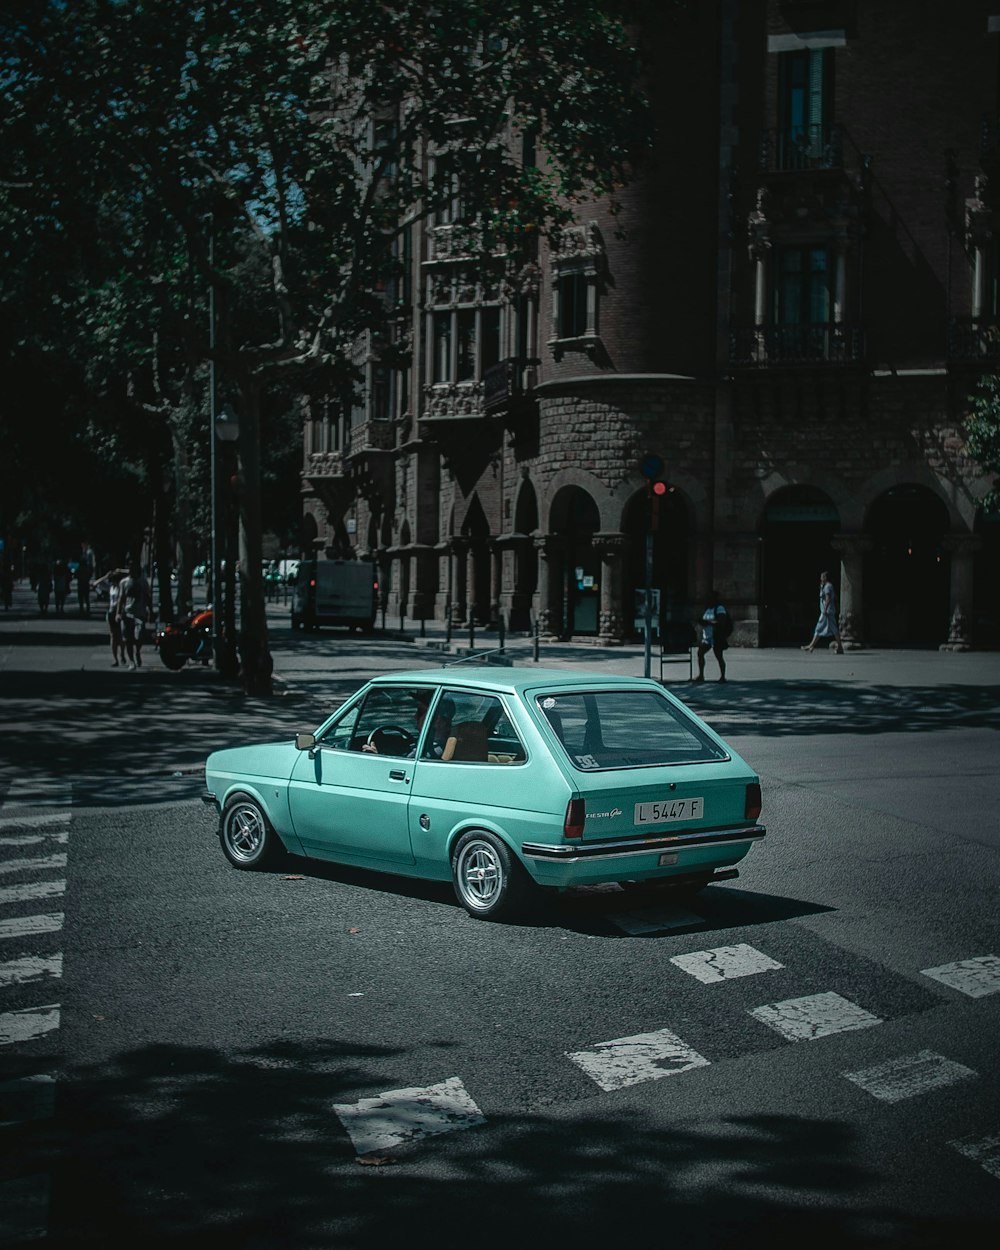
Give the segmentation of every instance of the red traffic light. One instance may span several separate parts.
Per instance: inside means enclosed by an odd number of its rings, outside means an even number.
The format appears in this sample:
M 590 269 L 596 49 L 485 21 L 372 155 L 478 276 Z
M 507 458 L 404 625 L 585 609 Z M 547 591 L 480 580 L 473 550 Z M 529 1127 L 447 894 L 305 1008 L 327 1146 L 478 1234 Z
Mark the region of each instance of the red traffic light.
M 656 496 L 662 496 L 666 494 L 668 489 L 667 484 L 663 481 L 654 481 L 652 484 L 652 493 Z

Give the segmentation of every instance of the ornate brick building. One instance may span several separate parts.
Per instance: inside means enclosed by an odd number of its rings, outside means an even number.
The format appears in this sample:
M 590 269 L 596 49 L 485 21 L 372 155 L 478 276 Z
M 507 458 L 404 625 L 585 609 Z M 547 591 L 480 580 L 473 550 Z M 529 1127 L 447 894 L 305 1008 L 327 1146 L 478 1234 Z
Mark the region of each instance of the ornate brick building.
M 664 458 L 668 483 L 653 537 L 652 578 L 664 615 L 691 620 L 714 585 L 734 611 L 737 644 L 784 645 L 807 640 L 815 617 L 818 573 L 828 568 L 839 586 L 844 642 L 964 648 L 1000 645 L 1000 518 L 984 516 L 978 502 L 988 484 L 963 453 L 961 423 L 976 377 L 1000 366 L 1000 132 L 997 128 L 1000 0 L 706 0 L 663 18 L 651 88 L 661 132 L 653 163 L 627 192 L 618 222 L 597 202 L 518 274 L 485 275 L 468 262 L 461 223 L 443 215 L 410 238 L 397 335 L 412 348 L 410 368 L 390 370 L 373 342 L 358 351 L 367 378 L 363 404 L 349 412 L 332 404 L 306 419 L 304 446 L 304 544 L 333 555 L 348 552 L 380 562 L 387 619 L 473 621 L 614 643 L 635 633 L 637 592 L 644 590 L 651 507 L 639 462 L 650 451 Z

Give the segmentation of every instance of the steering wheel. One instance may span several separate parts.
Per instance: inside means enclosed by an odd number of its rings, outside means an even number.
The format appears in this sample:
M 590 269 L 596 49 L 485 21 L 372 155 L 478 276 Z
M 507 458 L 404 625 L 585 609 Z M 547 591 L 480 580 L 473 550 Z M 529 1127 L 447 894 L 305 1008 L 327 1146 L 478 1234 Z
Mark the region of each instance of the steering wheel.
M 373 746 L 379 753 L 383 753 L 382 746 L 384 735 L 396 735 L 403 740 L 403 753 L 409 750 L 415 742 L 414 736 L 407 730 L 401 726 L 394 724 L 389 724 L 375 727 L 368 736 L 366 745 Z M 385 753 L 395 754 L 395 751 L 389 751 Z

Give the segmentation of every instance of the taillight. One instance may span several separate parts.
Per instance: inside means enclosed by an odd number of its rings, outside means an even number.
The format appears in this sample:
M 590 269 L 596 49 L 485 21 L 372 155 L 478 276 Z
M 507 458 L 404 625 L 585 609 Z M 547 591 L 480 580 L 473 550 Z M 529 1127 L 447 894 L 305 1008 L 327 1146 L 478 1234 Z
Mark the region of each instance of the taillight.
M 747 784 L 745 794 L 745 808 L 744 815 L 746 820 L 756 820 L 760 815 L 762 808 L 761 786 L 757 782 Z
M 582 798 L 570 799 L 567 805 L 564 821 L 564 837 L 568 839 L 573 838 L 582 838 L 584 830 L 585 812 L 585 804 Z
M 309 584 L 310 589 L 315 589 L 316 585 L 316 578 L 311 578 Z
M 373 584 L 373 591 L 377 591 L 379 587 L 379 585 L 377 581 L 376 580 Z

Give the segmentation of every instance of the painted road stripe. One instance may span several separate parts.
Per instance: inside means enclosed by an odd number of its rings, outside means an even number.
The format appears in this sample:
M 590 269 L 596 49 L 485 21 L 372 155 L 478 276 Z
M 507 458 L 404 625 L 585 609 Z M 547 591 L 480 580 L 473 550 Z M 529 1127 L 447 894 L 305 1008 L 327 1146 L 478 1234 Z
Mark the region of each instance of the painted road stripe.
M 38 934 L 58 931 L 62 929 L 64 921 L 64 913 L 46 913 L 36 915 L 0 920 L 0 939 L 9 938 L 21 938 Z
M 35 956 L 28 956 L 4 963 L 0 963 L 0 989 L 15 984 L 23 984 L 49 977 L 58 978 L 62 976 L 63 966 L 63 955 L 59 953 L 51 957 L 47 958 Z
M 972 998 L 978 998 L 1000 992 L 1000 957 L 991 954 L 922 970 L 922 975 L 938 981 Z
M 67 844 L 69 836 L 67 830 L 53 830 L 48 832 L 36 833 L 6 834 L 0 836 L 0 846 L 18 846 L 22 847 L 39 845 L 43 843 L 54 841 L 60 844 Z
M 56 1079 L 53 1074 L 39 1073 L 0 1083 L 0 1127 L 8 1127 L 25 1122 L 51 1118 L 54 1110 Z
M 1000 1133 L 995 1133 L 982 1138 L 975 1139 L 970 1137 L 950 1141 L 949 1145 L 966 1157 L 978 1163 L 990 1174 L 1000 1179 Z
M 452 1077 L 436 1085 L 390 1091 L 374 1097 L 361 1099 L 355 1104 L 335 1104 L 333 1108 L 350 1136 L 358 1155 L 395 1148 L 427 1136 L 465 1129 L 484 1124 L 486 1120 L 458 1077 Z
M 704 917 L 675 906 L 649 908 L 634 912 L 623 912 L 609 915 L 608 919 L 620 929 L 630 935 L 639 936 L 644 934 L 679 928 L 690 928 L 704 923 Z
M 64 894 L 66 889 L 66 880 L 59 880 L 50 882 L 28 883 L 0 888 L 0 905 L 30 901 L 53 897 Z
M 5 807 L 0 810 L 0 830 L 6 832 L 15 828 L 25 830 L 35 830 L 53 826 L 59 826 L 64 829 L 71 823 L 71 817 L 69 811 L 64 811 L 30 814 L 17 814 L 17 808 L 14 815 Z
M 979 1075 L 974 1070 L 927 1049 L 854 1072 L 843 1072 L 843 1076 L 873 1096 L 883 1101 L 893 1103 L 922 1094 L 930 1090 L 947 1086 Z
M 54 1004 L 41 1007 L 31 1008 L 0 1014 L 0 1045 L 16 1044 L 35 1040 L 49 1032 L 59 1028 L 60 1022 L 60 1004 Z
M 0 1245 L 18 1244 L 24 1241 L 41 1239 L 47 1237 L 50 1196 L 50 1180 L 45 1174 L 17 1178 L 0 1183 Z
M 71 799 L 71 785 L 64 781 L 51 778 L 20 778 L 13 780 L 6 794 L 5 807 L 27 807 L 48 806 L 54 804 L 68 804 Z
M 791 1041 L 811 1040 L 838 1033 L 870 1027 L 881 1023 L 880 1019 L 835 992 L 827 992 L 800 998 L 786 1000 L 752 1009 L 750 1014 Z
M 770 970 L 780 969 L 783 965 L 747 944 L 738 944 L 671 957 L 671 962 L 703 983 L 709 984 L 735 978 L 758 974 Z
M 669 1030 L 664 1029 L 596 1044 L 593 1050 L 567 1053 L 567 1057 L 581 1068 L 606 1092 L 680 1073 L 694 1068 L 707 1066 L 710 1062 Z
M 65 869 L 67 865 L 67 853 L 55 853 L 44 857 L 7 860 L 0 860 L 0 873 L 10 873 L 18 871 L 39 871 L 61 869 Z

